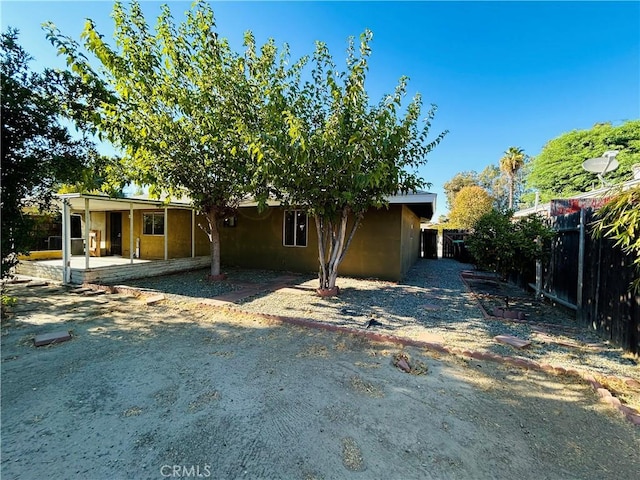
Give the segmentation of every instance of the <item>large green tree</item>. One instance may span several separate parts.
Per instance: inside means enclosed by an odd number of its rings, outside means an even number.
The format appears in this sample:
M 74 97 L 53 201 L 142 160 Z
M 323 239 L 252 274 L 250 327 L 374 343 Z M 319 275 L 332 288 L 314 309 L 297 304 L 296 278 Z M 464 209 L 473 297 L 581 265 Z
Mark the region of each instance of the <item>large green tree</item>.
M 490 164 L 479 173 L 475 171 L 470 171 L 460 172 L 456 174 L 448 181 L 444 183 L 444 190 L 449 208 L 453 208 L 456 196 L 464 187 L 471 186 L 479 186 L 486 190 L 493 199 L 495 208 L 501 211 L 508 209 L 508 180 L 497 165 Z M 515 181 L 515 187 L 517 192 L 521 190 L 522 180 L 521 170 L 516 176 Z
M 220 247 L 219 226 L 223 219 L 232 214 L 242 199 L 255 192 L 266 195 L 266 181 L 259 173 L 258 164 L 263 153 L 255 133 L 261 130 L 261 99 L 258 94 L 267 89 L 278 68 L 283 68 L 287 58 L 276 59 L 276 48 L 271 41 L 258 52 L 251 36 L 247 35 L 248 53 L 244 56 L 233 51 L 226 40 L 218 36 L 212 10 L 207 2 L 202 1 L 193 5 L 180 25 L 174 22 L 169 7 L 164 4 L 154 30 L 149 27 L 138 2 L 131 3 L 127 9 L 119 2 L 114 3 L 113 14 L 115 25 L 114 44 L 107 42 L 91 20 L 87 21 L 82 36 L 84 47 L 93 57 L 94 68 L 76 41 L 60 34 L 53 24 L 48 25 L 48 36 L 85 84 L 105 82 L 112 99 L 95 104 L 92 113 L 81 118 L 124 153 L 120 163 L 112 168 L 113 177 L 150 187 L 150 193 L 157 195 L 187 196 L 208 221 L 202 227 L 210 240 L 211 278 L 220 278 Z M 259 86 L 251 81 L 262 81 Z
M 501 173 L 499 166 L 493 164 L 489 164 L 478 175 L 479 185 L 489 192 L 494 201 L 494 207 L 500 211 L 504 211 L 508 209 L 509 190 L 509 180 L 502 171 Z M 522 180 L 522 170 L 515 176 L 515 183 L 516 199 L 518 193 L 522 190 L 523 178 Z
M 500 170 L 505 174 L 508 184 L 508 209 L 513 209 L 516 187 L 516 180 L 518 172 L 521 170 L 528 158 L 521 147 L 509 147 L 504 153 L 503 157 L 499 161 Z
M 479 186 L 480 182 L 476 171 L 464 171 L 456 173 L 449 181 L 444 183 L 443 187 L 447 201 L 447 204 L 450 209 L 453 207 L 454 201 L 456 196 L 461 189 L 468 186 Z
M 28 210 L 47 210 L 53 195 L 62 182 L 75 182 L 88 171 L 90 159 L 96 157 L 93 143 L 83 136 L 74 138 L 62 122 L 65 106 L 73 96 L 72 92 L 76 87 L 67 74 L 47 69 L 40 73 L 32 72 L 29 67 L 30 55 L 18 44 L 18 32 L 12 28 L 0 36 L 1 82 L 1 184 L 0 188 L 2 209 L 1 222 L 2 275 L 5 276 L 16 262 L 18 254 L 28 252 L 31 246 L 31 216 L 24 214 Z
M 386 96 L 377 104 L 371 105 L 365 85 L 372 33 L 366 30 L 361 36 L 359 46 L 351 37 L 347 51 L 346 70 L 341 71 L 336 66 L 325 44 L 318 42 L 312 61 L 311 79 L 304 84 L 284 113 L 287 129 L 287 138 L 281 138 L 277 145 L 278 156 L 273 168 L 273 183 L 284 203 L 302 209 L 315 220 L 318 238 L 320 290 L 335 292 L 338 268 L 360 223 L 368 210 L 386 206 L 388 196 L 421 188 L 425 183 L 415 170 L 426 162 L 426 155 L 442 140 L 444 132 L 431 141 L 427 140 L 430 122 L 434 115 L 435 107 L 428 112 L 425 120 L 421 121 L 421 98 L 417 94 L 407 106 L 404 114 L 400 113 L 408 79 L 402 78 L 394 93 Z
M 618 150 L 617 159 L 620 165 L 618 169 L 606 175 L 606 180 L 614 183 L 630 177 L 633 164 L 640 163 L 640 120 L 632 120 L 618 126 L 614 126 L 608 123 L 598 124 L 588 130 L 575 130 L 564 134 L 548 142 L 532 162 L 527 180 L 528 187 L 538 190 L 542 201 L 547 201 L 554 198 L 563 198 L 598 187 L 600 183 L 595 174 L 584 170 L 581 163 L 590 158 L 601 157 L 607 150 Z
M 449 220 L 451 224 L 454 228 L 467 229 L 472 229 L 479 218 L 492 210 L 494 202 L 494 200 L 486 190 L 479 186 L 468 186 L 461 189 L 455 197 L 453 206 L 450 213 Z

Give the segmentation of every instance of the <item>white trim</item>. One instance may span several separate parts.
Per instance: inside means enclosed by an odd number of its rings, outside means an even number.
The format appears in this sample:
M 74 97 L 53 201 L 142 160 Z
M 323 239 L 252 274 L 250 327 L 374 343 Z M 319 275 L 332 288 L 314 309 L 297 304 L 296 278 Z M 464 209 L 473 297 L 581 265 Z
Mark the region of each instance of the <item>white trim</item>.
M 164 260 L 168 260 L 168 207 L 165 207 L 164 210 L 163 228 L 164 234 L 163 238 L 164 248 Z
M 283 211 L 283 219 L 282 242 L 283 247 L 289 247 L 306 248 L 308 245 L 309 217 L 306 211 L 299 209 L 288 209 Z M 289 245 L 285 243 L 286 237 L 286 216 L 287 212 L 294 212 L 294 228 L 293 232 L 294 236 L 293 241 L 293 245 Z M 302 212 L 305 216 L 305 245 L 297 245 L 297 229 L 298 225 L 297 218 L 297 212 Z
M 191 210 L 191 257 L 195 259 L 195 210 Z
M 141 215 L 141 219 L 142 223 L 141 228 L 141 232 L 142 236 L 165 236 L 166 230 L 166 224 L 167 214 L 166 216 L 167 209 L 163 210 L 143 211 Z M 144 219 L 145 215 L 153 215 L 151 216 L 159 215 L 163 215 L 163 234 L 155 233 L 145 233 L 145 223 Z M 155 223 L 152 217 L 152 232 L 155 232 Z
M 89 202 L 89 198 L 85 198 L 85 242 L 85 269 L 89 269 L 90 267 L 90 216 Z
M 134 237 L 134 215 L 133 204 L 129 202 L 129 225 L 130 233 L 129 237 L 130 257 L 130 264 L 133 264 L 134 254 L 134 245 L 133 241 Z
M 69 284 L 71 281 L 71 243 L 70 206 L 67 200 L 63 200 L 62 217 L 62 252 L 63 270 L 62 268 L 63 276 L 63 284 Z

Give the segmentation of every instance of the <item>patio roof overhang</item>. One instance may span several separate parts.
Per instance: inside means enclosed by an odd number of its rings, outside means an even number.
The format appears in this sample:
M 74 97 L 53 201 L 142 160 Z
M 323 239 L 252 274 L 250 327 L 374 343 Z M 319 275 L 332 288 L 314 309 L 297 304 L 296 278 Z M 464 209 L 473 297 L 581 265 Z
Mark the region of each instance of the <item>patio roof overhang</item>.
M 388 198 L 389 204 L 400 204 L 405 205 L 410 209 L 423 221 L 429 221 L 433 216 L 436 206 L 436 201 L 437 195 L 429 192 L 418 192 L 420 193 L 401 195 L 396 195 Z
M 90 211 L 102 211 L 125 210 L 131 209 L 136 210 L 169 208 L 192 209 L 188 201 L 180 200 L 169 201 L 130 197 L 128 198 L 115 198 L 104 195 L 94 194 L 73 193 L 57 195 L 58 204 L 67 203 L 72 210 L 76 211 L 85 210 L 85 200 L 90 200 Z

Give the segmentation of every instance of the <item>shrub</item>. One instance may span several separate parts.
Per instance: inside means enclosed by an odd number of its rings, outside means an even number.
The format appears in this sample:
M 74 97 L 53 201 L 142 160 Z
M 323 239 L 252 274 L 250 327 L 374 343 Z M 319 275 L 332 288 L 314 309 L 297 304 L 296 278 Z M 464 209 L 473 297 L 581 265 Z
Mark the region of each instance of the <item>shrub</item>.
M 601 236 L 614 240 L 616 246 L 620 246 L 624 252 L 634 257 L 633 263 L 638 274 L 630 286 L 636 294 L 640 294 L 640 185 L 628 190 L 617 193 L 612 199 L 596 212 L 597 220 L 593 225 L 593 236 L 597 238 Z
M 473 257 L 478 268 L 498 272 L 504 279 L 511 273 L 523 274 L 535 267 L 535 261 L 544 257 L 549 251 L 550 240 L 554 236 L 554 232 L 548 227 L 540 216 L 530 216 L 512 222 L 511 216 L 512 212 L 508 211 L 503 213 L 494 209 L 480 218 L 475 225 L 474 231 L 466 238 L 465 244 Z

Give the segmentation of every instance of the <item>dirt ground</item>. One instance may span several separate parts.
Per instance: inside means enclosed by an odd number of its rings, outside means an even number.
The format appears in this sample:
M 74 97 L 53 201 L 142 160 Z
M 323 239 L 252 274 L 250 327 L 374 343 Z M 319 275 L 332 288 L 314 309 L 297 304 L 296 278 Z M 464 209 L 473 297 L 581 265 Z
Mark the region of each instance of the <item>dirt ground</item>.
M 2 318 L 2 418 L 1 473 L 3 479 L 78 478 L 89 479 L 188 478 L 271 478 L 334 479 L 338 478 L 433 479 L 497 478 L 542 479 L 636 478 L 640 467 L 640 431 L 599 401 L 589 387 L 566 379 L 485 362 L 469 362 L 414 349 L 404 349 L 413 365 L 422 365 L 422 375 L 407 374 L 392 365 L 393 356 L 400 352 L 397 346 L 370 343 L 361 338 L 272 324 L 249 316 L 228 316 L 211 310 L 163 302 L 149 306 L 134 298 L 121 295 L 84 296 L 71 294 L 62 287 L 12 285 L 8 293 L 19 298 L 11 314 Z M 61 344 L 35 348 L 32 341 L 35 334 L 70 329 L 74 339 Z

